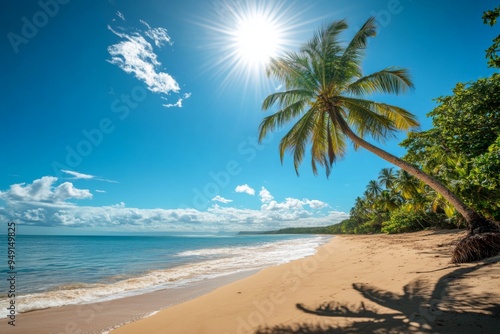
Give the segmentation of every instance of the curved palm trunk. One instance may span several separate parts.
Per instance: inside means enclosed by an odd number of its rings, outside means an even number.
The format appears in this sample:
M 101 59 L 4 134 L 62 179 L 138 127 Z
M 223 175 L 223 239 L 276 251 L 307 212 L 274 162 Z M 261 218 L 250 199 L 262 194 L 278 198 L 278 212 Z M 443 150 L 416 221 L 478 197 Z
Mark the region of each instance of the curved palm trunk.
M 478 233 L 489 230 L 491 226 L 490 222 L 470 208 L 444 185 L 438 180 L 403 160 L 369 143 L 358 136 L 347 126 L 343 128 L 345 133 L 355 144 L 364 148 L 380 157 L 404 170 L 431 187 L 453 205 L 457 211 L 461 214 L 468 223 L 471 233 Z
M 344 123 L 343 131 L 356 144 L 364 148 L 391 163 L 399 167 L 417 178 L 428 185 L 450 202 L 463 217 L 467 222 L 469 226 L 469 232 L 467 236 L 458 242 L 452 254 L 451 263 L 460 263 L 476 261 L 497 255 L 500 251 L 500 230 L 498 225 L 488 220 L 470 208 L 438 180 L 399 158 L 367 142 L 358 136 Z

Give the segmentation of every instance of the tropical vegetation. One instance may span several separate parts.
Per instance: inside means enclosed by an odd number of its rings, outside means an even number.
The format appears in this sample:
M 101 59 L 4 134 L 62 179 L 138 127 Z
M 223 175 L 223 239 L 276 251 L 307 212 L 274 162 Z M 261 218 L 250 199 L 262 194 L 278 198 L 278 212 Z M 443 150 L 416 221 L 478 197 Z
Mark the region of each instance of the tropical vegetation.
M 473 209 L 439 178 L 432 175 L 426 163 L 419 164 L 409 158 L 405 160 L 397 157 L 372 144 L 368 140 L 380 142 L 392 137 L 397 131 L 412 131 L 419 125 L 414 115 L 400 107 L 370 100 L 366 96 L 375 93 L 401 94 L 413 88 L 413 84 L 406 69 L 395 67 L 389 67 L 368 75 L 363 75 L 361 65 L 368 38 L 376 35 L 375 19 L 370 17 L 347 45 L 340 42 L 340 34 L 349 27 L 344 20 L 336 21 L 320 30 L 296 52 L 290 51 L 283 56 L 271 60 L 266 73 L 282 83 L 285 90 L 269 95 L 264 101 L 262 107 L 265 111 L 276 106 L 278 111 L 264 118 L 259 127 L 261 140 L 269 133 L 296 120 L 280 142 L 279 149 L 282 163 L 285 153 L 292 153 L 296 173 L 306 154 L 306 150 L 310 148 L 312 170 L 316 175 L 320 166 L 325 168 L 327 177 L 331 172 L 332 165 L 346 153 L 348 141 L 352 142 L 355 148 L 364 148 L 400 168 L 396 175 L 389 169 L 383 171 L 378 181 L 370 182 L 364 197 L 357 200 L 350 222 L 357 217 L 369 218 L 359 228 L 366 232 L 381 230 L 385 222 L 399 219 L 392 212 L 412 209 L 423 206 L 429 191 L 460 214 L 470 230 L 469 236 L 458 245 L 453 258 L 455 262 L 471 261 L 496 254 L 500 249 L 500 233 L 497 225 Z M 416 219 L 422 223 L 427 221 Z

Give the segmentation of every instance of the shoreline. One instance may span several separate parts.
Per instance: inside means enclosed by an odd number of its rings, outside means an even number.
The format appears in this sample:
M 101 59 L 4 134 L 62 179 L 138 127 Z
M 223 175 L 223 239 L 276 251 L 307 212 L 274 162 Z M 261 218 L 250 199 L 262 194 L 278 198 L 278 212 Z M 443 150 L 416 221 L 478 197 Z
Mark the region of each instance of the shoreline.
M 65 306 L 17 314 L 16 327 L 7 326 L 7 319 L 0 320 L 0 328 L 7 328 L 7 333 L 108 333 L 112 334 L 155 333 L 243 334 L 360 333 L 489 333 L 500 325 L 500 292 L 497 285 L 500 274 L 500 255 L 478 263 L 455 265 L 449 264 L 452 246 L 466 232 L 456 231 L 429 231 L 392 235 L 335 235 L 326 243 L 317 248 L 316 254 L 279 265 L 199 282 L 195 284 L 170 290 L 164 290 L 98 303 Z
M 65 333 L 105 333 L 131 322 L 147 317 L 171 306 L 191 300 L 223 286 L 252 275 L 267 267 L 255 268 L 251 266 L 246 268 L 242 267 L 237 272 L 229 273 L 222 271 L 222 275 L 213 277 L 206 277 L 198 281 L 188 282 L 172 287 L 150 291 L 104 300 L 47 307 L 26 311 L 16 314 L 15 322 L 16 326 L 9 325 L 10 318 L 6 317 L 0 319 L 0 329 L 7 328 L 10 333 L 38 333 L 42 334 Z M 324 241 L 314 249 L 314 253 L 322 245 L 329 241 L 333 236 L 321 236 Z
M 7 328 L 8 332 L 13 334 L 22 333 L 53 334 L 58 333 L 93 333 L 97 334 L 108 333 L 112 330 L 132 322 L 151 316 L 169 307 L 195 299 L 220 287 L 255 274 L 257 270 L 250 270 L 220 277 L 208 279 L 172 289 L 163 289 L 141 294 L 99 302 L 83 304 L 75 304 L 36 310 L 16 314 L 16 327 L 7 324 L 8 318 L 0 319 L 0 328 Z
M 199 334 L 233 334 L 368 333 L 491 333 L 497 330 L 500 323 L 500 294 L 497 283 L 500 276 L 500 255 L 477 263 L 457 265 L 450 264 L 451 248 L 464 235 L 465 231 L 422 231 L 414 233 L 391 235 L 376 235 L 336 236 L 328 243 L 320 247 L 315 255 L 277 266 L 264 269 L 253 275 L 221 287 L 200 297 L 165 309 L 151 316 L 128 324 L 113 330 L 110 334 L 154 333 Z

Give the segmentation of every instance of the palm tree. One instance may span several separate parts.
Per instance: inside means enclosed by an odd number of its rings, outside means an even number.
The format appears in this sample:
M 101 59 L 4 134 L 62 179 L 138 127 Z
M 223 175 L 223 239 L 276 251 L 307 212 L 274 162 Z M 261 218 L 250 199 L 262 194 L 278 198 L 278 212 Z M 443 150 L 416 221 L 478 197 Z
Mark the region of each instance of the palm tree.
M 378 179 L 381 185 L 383 185 L 387 190 L 391 190 L 393 189 L 395 184 L 396 176 L 393 171 L 393 168 L 383 168 L 379 173 Z
M 469 224 L 471 237 L 478 233 L 499 231 L 498 227 L 484 218 L 466 205 L 454 194 L 440 182 L 412 165 L 368 142 L 366 136 L 380 142 L 392 136 L 399 130 L 409 131 L 419 125 L 415 116 L 403 108 L 366 99 L 365 96 L 371 93 L 389 93 L 400 94 L 414 87 L 406 69 L 396 67 L 389 67 L 368 75 L 362 75 L 361 64 L 368 38 L 376 35 L 375 19 L 372 17 L 365 22 L 349 43 L 345 45 L 340 42 L 339 34 L 349 27 L 344 20 L 336 21 L 320 30 L 296 52 L 291 51 L 280 57 L 271 59 L 267 69 L 267 74 L 282 82 L 285 90 L 271 94 L 263 101 L 262 108 L 267 110 L 274 106 L 278 107 L 278 112 L 264 118 L 259 127 L 261 141 L 269 132 L 280 128 L 292 120 L 298 118 L 296 122 L 280 141 L 279 149 L 282 163 L 285 152 L 292 153 L 296 173 L 304 157 L 307 146 L 311 146 L 311 156 L 312 170 L 316 175 L 318 165 L 325 167 L 327 176 L 331 173 L 331 165 L 346 153 L 348 139 L 353 143 L 355 148 L 362 147 L 406 171 L 430 186 L 452 204 Z M 484 257 L 483 253 L 477 251 L 475 256 L 458 256 L 453 259 L 457 262 L 468 261 Z M 495 242 L 500 246 L 500 233 L 495 233 L 498 237 Z M 490 244 L 485 252 L 491 257 Z
M 421 183 L 414 177 L 411 174 L 404 170 L 400 169 L 397 174 L 397 176 L 394 182 L 394 187 L 400 192 L 402 197 L 406 199 L 410 199 L 418 194 Z
M 374 199 L 380 195 L 381 194 L 383 190 L 380 184 L 375 180 L 371 180 L 366 187 L 366 197 L 372 198 Z

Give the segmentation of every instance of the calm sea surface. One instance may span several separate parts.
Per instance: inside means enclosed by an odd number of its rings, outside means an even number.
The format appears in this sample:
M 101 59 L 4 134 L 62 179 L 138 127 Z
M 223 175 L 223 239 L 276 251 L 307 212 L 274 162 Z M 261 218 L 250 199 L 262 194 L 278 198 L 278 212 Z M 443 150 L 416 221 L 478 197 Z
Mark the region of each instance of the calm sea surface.
M 162 289 L 183 286 L 206 279 L 272 266 L 314 254 L 317 247 L 327 241 L 331 237 L 303 235 L 194 236 L 16 236 L 16 303 L 20 312 L 64 305 L 102 301 Z M 7 296 L 7 239 L 3 235 L 0 239 L 0 263 L 0 308 L 7 307 L 9 300 Z

